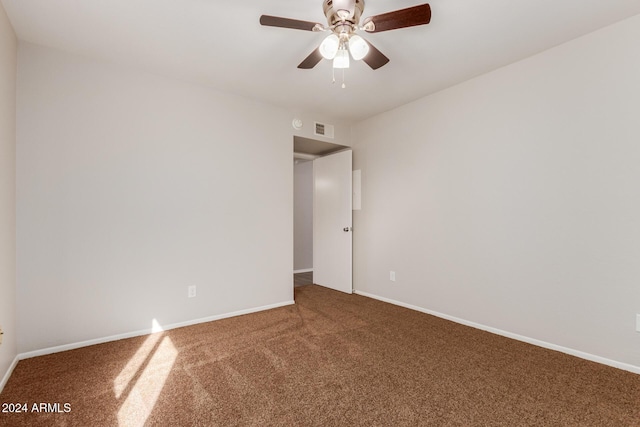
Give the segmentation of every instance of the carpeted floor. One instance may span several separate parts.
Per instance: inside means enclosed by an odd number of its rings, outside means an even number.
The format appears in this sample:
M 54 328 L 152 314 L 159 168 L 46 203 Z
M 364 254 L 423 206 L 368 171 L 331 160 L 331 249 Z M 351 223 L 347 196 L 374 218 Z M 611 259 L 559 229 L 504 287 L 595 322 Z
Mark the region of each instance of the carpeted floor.
M 313 285 L 295 288 L 297 305 L 21 361 L 0 397 L 0 403 L 27 403 L 28 413 L 0 413 L 0 425 L 128 426 L 145 425 L 178 426 L 608 426 L 640 426 L 640 376 L 452 323 L 441 319 L 360 296 L 344 294 Z M 33 412 L 34 403 L 40 408 L 60 410 L 54 413 Z

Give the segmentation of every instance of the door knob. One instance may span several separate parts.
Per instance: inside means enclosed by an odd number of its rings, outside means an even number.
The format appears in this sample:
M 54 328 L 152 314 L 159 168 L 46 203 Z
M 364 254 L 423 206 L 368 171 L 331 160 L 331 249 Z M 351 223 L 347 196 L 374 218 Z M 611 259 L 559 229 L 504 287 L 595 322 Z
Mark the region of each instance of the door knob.
M 347 227 L 343 228 L 344 233 L 345 232 L 348 232 L 352 230 L 352 228 L 350 227 Z

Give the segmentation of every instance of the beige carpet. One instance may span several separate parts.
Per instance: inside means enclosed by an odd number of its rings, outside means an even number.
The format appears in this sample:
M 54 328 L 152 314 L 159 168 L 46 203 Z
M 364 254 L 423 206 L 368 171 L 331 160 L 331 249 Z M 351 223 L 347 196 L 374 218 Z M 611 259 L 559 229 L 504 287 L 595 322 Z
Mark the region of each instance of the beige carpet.
M 640 376 L 508 339 L 364 297 L 344 294 L 311 285 L 295 288 L 297 305 L 21 361 L 0 397 L 1 403 L 27 403 L 28 413 L 0 413 L 0 424 L 14 426 L 134 426 L 138 425 L 191 426 L 573 426 L 640 426 Z M 47 403 L 55 413 L 32 412 L 33 404 Z

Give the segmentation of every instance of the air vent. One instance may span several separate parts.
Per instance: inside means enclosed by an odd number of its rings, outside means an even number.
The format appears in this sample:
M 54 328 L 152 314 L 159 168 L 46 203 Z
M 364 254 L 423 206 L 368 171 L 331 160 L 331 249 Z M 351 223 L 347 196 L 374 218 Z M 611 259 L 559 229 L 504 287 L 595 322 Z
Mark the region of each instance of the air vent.
M 314 133 L 314 135 L 319 136 L 321 136 L 332 139 L 334 138 L 334 127 L 333 125 L 329 125 L 317 122 L 315 122 Z

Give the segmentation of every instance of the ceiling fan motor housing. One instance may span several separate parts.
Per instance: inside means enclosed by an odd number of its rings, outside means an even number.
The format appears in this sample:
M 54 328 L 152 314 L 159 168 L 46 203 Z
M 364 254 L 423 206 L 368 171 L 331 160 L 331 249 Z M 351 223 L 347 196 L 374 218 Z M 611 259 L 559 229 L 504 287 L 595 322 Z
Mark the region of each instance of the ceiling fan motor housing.
M 337 35 L 344 34 L 352 34 L 358 25 L 364 9 L 364 0 L 325 0 L 323 3 L 323 7 L 324 13 L 327 19 L 328 25 Z

